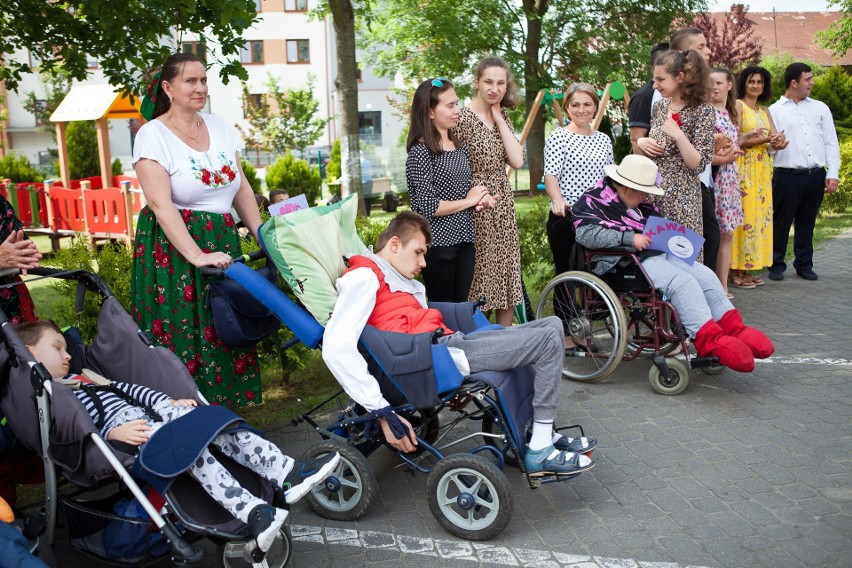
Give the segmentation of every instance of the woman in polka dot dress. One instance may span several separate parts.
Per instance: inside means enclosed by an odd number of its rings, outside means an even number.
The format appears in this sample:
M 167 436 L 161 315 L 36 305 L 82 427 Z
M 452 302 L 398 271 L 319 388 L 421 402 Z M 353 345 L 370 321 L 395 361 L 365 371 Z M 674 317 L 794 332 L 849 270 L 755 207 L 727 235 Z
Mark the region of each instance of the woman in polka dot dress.
M 610 138 L 605 134 L 591 127 L 599 105 L 597 90 L 591 85 L 584 83 L 574 83 L 566 92 L 564 107 L 570 121 L 568 125 L 554 130 L 545 145 L 544 177 L 546 191 L 551 201 L 551 206 L 546 228 L 548 241 L 553 255 L 556 274 L 560 274 L 569 270 L 570 253 L 575 242 L 575 234 L 572 224 L 571 207 L 584 192 L 598 184 L 604 177 L 604 166 L 614 163 L 613 147 Z
M 462 110 L 459 121 L 453 132 L 468 148 L 474 184 L 484 185 L 497 200 L 496 206 L 477 213 L 474 217 L 476 236 L 474 276 L 469 299 L 487 298 L 485 309 L 496 309 L 496 322 L 506 327 L 512 325 L 514 306 L 522 302 L 521 267 L 520 248 L 513 196 L 506 173 L 506 165 L 519 169 L 524 163 L 524 149 L 515 137 L 506 109 L 516 107 L 517 89 L 506 61 L 496 57 L 487 57 L 478 64 L 474 74 L 474 91 L 476 95 L 471 104 Z
M 450 130 L 457 125 L 459 117 L 458 98 L 451 82 L 442 77 L 421 82 L 415 93 L 411 108 L 411 122 L 407 145 L 406 178 L 412 210 L 427 218 L 432 232 L 433 242 L 425 256 L 427 264 L 422 273 L 427 296 L 430 301 L 460 302 L 467 301 L 473 276 L 475 255 L 474 211 L 492 207 L 496 201 L 485 186 L 472 184 L 470 163 L 467 149 Z

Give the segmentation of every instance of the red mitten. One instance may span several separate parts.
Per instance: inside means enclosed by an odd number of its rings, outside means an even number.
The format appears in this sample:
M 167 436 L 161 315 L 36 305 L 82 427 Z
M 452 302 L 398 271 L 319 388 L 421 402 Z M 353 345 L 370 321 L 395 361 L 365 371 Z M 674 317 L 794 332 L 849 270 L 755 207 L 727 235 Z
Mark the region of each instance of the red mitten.
M 718 324 L 726 334 L 734 337 L 738 339 L 749 347 L 755 358 L 765 359 L 774 353 L 774 346 L 770 339 L 758 329 L 743 325 L 740 313 L 737 309 L 732 309 L 724 314 L 722 318 L 718 321 Z
M 749 347 L 737 338 L 727 335 L 717 323 L 711 319 L 700 328 L 693 341 L 699 356 L 717 356 L 721 364 L 735 371 L 742 372 L 752 372 L 754 368 L 754 358 Z

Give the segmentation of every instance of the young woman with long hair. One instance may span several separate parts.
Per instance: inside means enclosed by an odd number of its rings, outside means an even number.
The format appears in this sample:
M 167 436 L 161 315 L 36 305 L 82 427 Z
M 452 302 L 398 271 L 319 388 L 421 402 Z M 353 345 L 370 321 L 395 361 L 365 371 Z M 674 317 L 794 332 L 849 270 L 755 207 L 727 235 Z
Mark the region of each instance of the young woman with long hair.
M 708 68 L 704 58 L 695 50 L 670 51 L 658 57 L 654 70 L 654 86 L 664 98 L 655 104 L 652 115 L 651 127 L 648 137 L 640 138 L 637 144 L 641 151 L 657 163 L 664 195 L 655 200 L 663 217 L 682 224 L 699 234 L 703 235 L 701 185 L 699 176 L 713 157 L 715 116 L 713 108 L 707 101 L 710 89 Z
M 493 207 L 495 199 L 484 185 L 473 185 L 468 149 L 450 130 L 458 124 L 460 110 L 453 84 L 443 77 L 424 81 L 418 86 L 411 105 L 409 134 L 407 144 L 406 178 L 412 210 L 429 220 L 433 241 L 426 255 L 427 266 L 422 271 L 427 296 L 430 301 L 462 302 L 468 300 L 474 270 L 475 250 L 474 210 Z
M 480 62 L 474 72 L 474 100 L 461 112 L 458 124 L 453 130 L 454 135 L 467 145 L 474 184 L 485 186 L 493 196 L 497 197 L 497 204 L 474 215 L 476 235 L 476 261 L 470 297 L 473 301 L 483 296 L 488 301 L 484 309 L 496 309 L 496 322 L 506 327 L 512 324 L 514 306 L 523 301 L 521 278 L 520 248 L 513 196 L 506 173 L 506 165 L 519 169 L 524 163 L 524 150 L 516 138 L 506 110 L 516 107 L 518 94 L 510 68 L 503 59 L 489 56 Z

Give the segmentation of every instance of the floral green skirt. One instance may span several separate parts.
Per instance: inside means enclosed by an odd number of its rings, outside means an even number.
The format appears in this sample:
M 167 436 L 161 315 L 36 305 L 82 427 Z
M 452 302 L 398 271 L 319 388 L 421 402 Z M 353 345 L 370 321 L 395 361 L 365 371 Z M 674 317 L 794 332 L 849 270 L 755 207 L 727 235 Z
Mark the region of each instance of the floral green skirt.
M 204 305 L 209 282 L 169 242 L 152 212 L 146 207 L 140 212 L 136 233 L 131 285 L 131 313 L 141 329 L 150 331 L 157 343 L 170 349 L 183 361 L 204 396 L 212 403 L 232 407 L 262 403 L 260 371 L 255 349 L 230 348 L 216 334 L 211 313 Z M 180 211 L 189 232 L 203 252 L 221 251 L 233 256 L 240 255 L 240 241 L 232 216 L 184 209 Z

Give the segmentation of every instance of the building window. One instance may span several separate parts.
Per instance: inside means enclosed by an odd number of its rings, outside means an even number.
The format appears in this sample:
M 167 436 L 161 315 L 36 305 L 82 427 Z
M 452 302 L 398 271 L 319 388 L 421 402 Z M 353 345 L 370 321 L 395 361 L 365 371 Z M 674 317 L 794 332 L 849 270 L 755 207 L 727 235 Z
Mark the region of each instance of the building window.
M 360 64 L 356 63 L 356 74 L 355 72 L 357 82 L 363 82 L 363 75 L 362 70 L 360 66 Z
M 382 146 L 382 132 L 381 111 L 365 111 L 358 113 L 360 139 L 374 145 Z
M 284 6 L 285 12 L 307 12 L 307 0 L 285 0 Z
M 287 40 L 287 63 L 310 63 L 310 57 L 309 40 L 305 39 L 301 39 L 299 40 Z
M 47 104 L 46 100 L 41 99 L 36 101 L 36 105 L 38 108 L 39 112 L 35 114 L 35 127 L 41 127 L 46 125 L 46 122 L 41 119 L 46 118 Z
M 189 53 L 195 55 L 201 62 L 206 64 L 206 53 L 207 55 L 206 45 L 202 42 L 184 42 L 181 46 L 181 51 L 184 53 Z
M 256 13 L 257 12 L 259 13 L 262 12 L 262 0 L 255 0 Z
M 263 94 L 249 94 L 248 99 L 244 101 L 243 116 L 244 120 L 249 118 L 248 107 L 250 106 L 256 109 L 260 109 L 263 107 L 264 99 Z
M 261 64 L 264 62 L 263 41 L 252 41 L 246 42 L 245 46 L 241 49 L 241 62 L 244 64 Z

